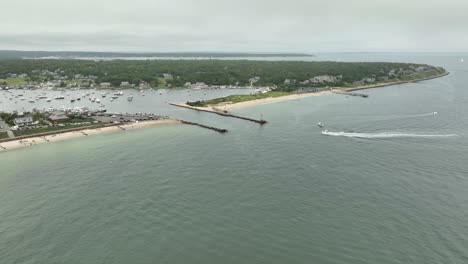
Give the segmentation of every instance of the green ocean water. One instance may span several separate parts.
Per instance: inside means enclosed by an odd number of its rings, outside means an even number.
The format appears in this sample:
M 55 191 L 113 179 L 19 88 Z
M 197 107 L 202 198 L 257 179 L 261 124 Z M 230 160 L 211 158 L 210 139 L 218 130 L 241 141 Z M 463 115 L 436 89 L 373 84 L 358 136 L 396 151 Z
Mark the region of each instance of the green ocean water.
M 231 130 L 224 135 L 192 126 L 170 125 L 77 139 L 0 153 L 0 263 L 341 263 L 383 263 L 468 263 L 468 65 L 459 61 L 465 54 L 325 54 L 314 59 L 423 62 L 446 67 L 452 74 L 436 80 L 363 91 L 371 96 L 366 99 L 333 94 L 236 110 L 238 114 L 256 118 L 261 116 L 270 122 L 264 126 L 239 120 L 181 110 L 170 110 L 173 115 Z M 316 124 L 323 121 L 332 135 L 324 136 Z

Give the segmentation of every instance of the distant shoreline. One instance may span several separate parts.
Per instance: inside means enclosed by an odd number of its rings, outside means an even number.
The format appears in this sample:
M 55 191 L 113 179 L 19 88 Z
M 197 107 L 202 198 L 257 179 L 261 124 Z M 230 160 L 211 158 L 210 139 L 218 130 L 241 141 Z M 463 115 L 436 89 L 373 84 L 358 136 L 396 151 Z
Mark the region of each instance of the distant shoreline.
M 15 50 L 0 50 L 0 58 L 11 59 L 83 59 L 98 58 L 107 59 L 130 58 L 144 58 L 148 57 L 161 58 L 198 58 L 202 57 L 207 58 L 253 58 L 258 57 L 258 58 L 281 57 L 314 57 L 315 55 L 303 53 L 298 53 L 270 52 L 266 53 L 252 52 L 118 52 L 76 51 L 37 51 Z
M 11 150 L 35 146 L 41 144 L 56 142 L 74 138 L 89 136 L 107 133 L 112 133 L 139 128 L 159 125 L 172 124 L 177 124 L 181 121 L 174 119 L 162 119 L 162 120 L 140 121 L 142 122 L 134 123 L 118 124 L 98 127 L 94 128 L 86 128 L 74 129 L 71 131 L 58 131 L 44 135 L 39 134 L 4 140 L 0 142 L 0 153 Z

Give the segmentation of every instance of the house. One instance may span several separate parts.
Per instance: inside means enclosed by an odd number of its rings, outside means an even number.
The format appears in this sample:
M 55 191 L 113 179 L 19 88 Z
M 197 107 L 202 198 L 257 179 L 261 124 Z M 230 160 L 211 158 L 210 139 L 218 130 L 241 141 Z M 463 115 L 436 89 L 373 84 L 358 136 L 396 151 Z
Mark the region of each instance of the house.
M 422 67 L 418 67 L 414 70 L 417 72 L 422 72 L 426 70 L 426 67 L 424 67 L 420 66 Z
M 198 82 L 196 83 L 191 85 L 191 88 L 194 89 L 205 89 L 209 88 L 209 86 L 203 82 Z
M 130 86 L 130 83 L 126 81 L 125 82 L 121 82 L 120 86 L 122 87 L 126 87 Z
M 342 78 L 342 76 L 338 76 L 324 75 L 319 75 L 321 76 L 316 76 L 308 80 L 312 83 L 317 84 L 330 83 L 334 83 L 338 81 L 338 80 Z
M 110 87 L 111 85 L 111 83 L 109 82 L 101 82 L 100 85 L 102 87 Z
M 57 112 L 53 112 L 49 117 L 49 119 L 53 124 L 57 124 L 61 122 L 62 121 L 69 119 L 69 118 L 64 112 L 56 111 Z
M 33 122 L 33 117 L 31 116 L 26 116 L 22 117 L 19 117 L 14 119 L 14 124 L 17 126 L 27 126 L 32 124 Z
M 172 74 L 166 73 L 161 74 L 163 75 L 163 78 L 173 78 Z
M 80 85 L 80 87 L 90 87 L 91 86 L 90 82 L 84 81 L 86 82 L 81 82 Z

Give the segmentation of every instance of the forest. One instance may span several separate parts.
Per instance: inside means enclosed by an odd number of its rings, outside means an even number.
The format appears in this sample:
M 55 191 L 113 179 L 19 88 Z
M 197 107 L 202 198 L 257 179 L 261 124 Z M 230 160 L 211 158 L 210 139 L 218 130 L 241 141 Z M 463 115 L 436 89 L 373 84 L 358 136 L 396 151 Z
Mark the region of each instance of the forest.
M 162 81 L 166 88 L 184 87 L 185 83 L 195 83 L 199 82 L 214 86 L 228 85 L 239 86 L 268 86 L 287 91 L 294 90 L 300 87 L 347 86 L 359 81 L 374 82 L 391 79 L 404 78 L 422 72 L 441 73 L 446 70 L 427 65 L 402 63 L 368 62 L 333 62 L 279 61 L 229 60 L 212 59 L 208 60 L 116 60 L 104 61 L 82 60 L 63 60 L 45 59 L 41 60 L 30 59 L 0 60 L 0 79 L 5 79 L 13 75 L 26 74 L 25 82 L 40 82 L 60 79 L 73 80 L 77 75 L 86 76 L 93 76 L 92 81 L 97 84 L 108 82 L 117 87 L 123 82 L 128 82 L 135 85 L 145 82 L 152 87 L 160 87 Z M 336 79 L 329 81 L 312 82 L 313 78 L 318 76 L 331 76 Z

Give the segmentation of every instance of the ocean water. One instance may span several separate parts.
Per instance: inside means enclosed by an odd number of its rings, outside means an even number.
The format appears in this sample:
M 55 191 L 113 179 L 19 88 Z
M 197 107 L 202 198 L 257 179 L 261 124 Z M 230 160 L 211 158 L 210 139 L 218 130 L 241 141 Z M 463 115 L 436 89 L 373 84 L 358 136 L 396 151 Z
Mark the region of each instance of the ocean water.
M 468 74 L 468 65 L 459 61 L 468 54 L 390 54 L 321 54 L 316 60 L 420 62 L 443 66 L 451 72 L 449 76 L 435 80 L 363 91 L 369 98 L 328 95 L 234 110 L 239 114 L 256 118 L 262 116 L 270 122 L 264 126 L 239 120 L 180 109 L 172 115 L 228 129 L 229 133 L 221 134 L 191 126 L 171 125 L 77 139 L 0 153 L 0 263 L 324 263 L 349 264 L 376 263 L 385 264 L 408 263 L 468 263 Z M 323 135 L 316 122 L 323 122 L 329 135 Z

